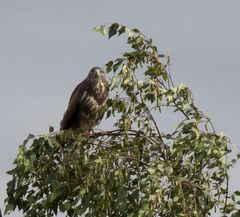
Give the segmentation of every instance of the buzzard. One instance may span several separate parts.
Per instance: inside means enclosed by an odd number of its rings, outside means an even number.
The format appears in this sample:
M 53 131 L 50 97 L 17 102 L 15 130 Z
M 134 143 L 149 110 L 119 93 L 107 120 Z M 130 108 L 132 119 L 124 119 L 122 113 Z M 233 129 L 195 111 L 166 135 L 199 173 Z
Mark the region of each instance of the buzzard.
M 80 83 L 78 85 L 74 90 L 70 98 L 67 110 L 66 111 L 60 124 L 60 130 L 77 129 L 84 131 L 89 131 L 100 122 L 103 116 L 105 104 L 107 100 L 109 92 L 108 88 L 108 84 L 106 79 L 106 75 L 103 69 L 99 67 L 93 67 L 88 74 L 88 76 Z

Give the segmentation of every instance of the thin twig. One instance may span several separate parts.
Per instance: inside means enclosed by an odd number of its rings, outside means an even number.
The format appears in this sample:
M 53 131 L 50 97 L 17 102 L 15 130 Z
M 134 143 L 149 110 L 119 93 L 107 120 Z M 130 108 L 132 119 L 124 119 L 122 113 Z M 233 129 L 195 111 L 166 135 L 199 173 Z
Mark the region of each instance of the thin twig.
M 122 159 L 126 159 L 138 161 L 140 163 L 148 167 L 150 166 L 145 162 L 139 159 L 135 158 L 131 156 L 123 156 L 119 158 Z
M 225 197 L 224 208 L 223 212 L 224 216 L 227 216 L 227 205 L 229 190 L 229 176 L 230 175 L 226 174 L 226 193 Z
M 144 102 L 143 98 L 142 97 L 141 93 L 140 92 L 140 97 L 148 114 L 149 115 L 151 120 L 153 123 L 158 134 L 158 136 L 162 144 L 162 145 L 165 149 L 167 152 L 168 148 L 168 147 L 164 142 L 162 138 L 161 133 L 157 124 L 152 114 L 151 113 L 150 109 L 148 108 Z M 162 147 L 160 147 L 161 151 L 160 149 L 163 158 L 166 159 L 165 153 L 164 152 L 162 148 Z

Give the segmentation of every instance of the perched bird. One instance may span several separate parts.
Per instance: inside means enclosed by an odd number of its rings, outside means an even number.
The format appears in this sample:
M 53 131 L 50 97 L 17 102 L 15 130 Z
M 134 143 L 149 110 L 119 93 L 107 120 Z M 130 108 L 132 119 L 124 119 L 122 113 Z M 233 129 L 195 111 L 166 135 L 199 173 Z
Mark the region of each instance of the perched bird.
M 80 83 L 78 85 L 74 90 L 70 98 L 69 104 L 67 109 L 60 124 L 60 130 L 64 130 L 73 129 L 73 130 L 78 129 L 84 132 L 85 131 L 89 132 L 93 127 L 99 124 L 104 114 L 104 109 L 109 93 L 108 83 L 106 79 L 106 75 L 103 69 L 99 67 L 93 67 L 88 74 L 88 76 Z

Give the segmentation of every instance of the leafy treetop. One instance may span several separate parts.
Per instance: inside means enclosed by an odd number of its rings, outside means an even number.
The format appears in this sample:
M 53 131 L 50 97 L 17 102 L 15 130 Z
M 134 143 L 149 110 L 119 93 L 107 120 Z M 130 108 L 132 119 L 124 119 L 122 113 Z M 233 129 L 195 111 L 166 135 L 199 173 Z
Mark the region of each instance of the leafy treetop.
M 93 29 L 109 38 L 123 34 L 127 34 L 127 42 L 131 47 L 131 51 L 123 53 L 122 57 L 109 61 L 106 65 L 106 71 L 111 74 L 110 89 L 114 95 L 107 103 L 106 118 L 113 117 L 115 121 L 113 130 L 107 131 L 95 131 L 90 137 L 70 131 L 53 132 L 52 126 L 46 135 L 35 136 L 31 135 L 20 145 L 18 154 L 14 162 L 15 167 L 7 173 L 13 178 L 8 182 L 5 214 L 17 209 L 22 210 L 25 216 L 52 216 L 60 211 L 70 216 L 171 216 L 197 217 L 210 216 L 212 212 L 220 211 L 223 217 L 229 214 L 236 217 L 240 215 L 237 210 L 239 191 L 229 193 L 229 169 L 235 165 L 239 157 L 239 153 L 235 158 L 230 158 L 232 147 L 226 135 L 216 133 L 211 120 L 199 110 L 194 103 L 191 91 L 183 84 L 175 86 L 169 70 L 170 62 L 170 57 L 160 54 L 153 42 L 138 30 L 114 23 L 108 26 L 102 25 Z M 179 113 L 181 120 L 177 127 L 168 132 L 163 132 L 159 121 L 163 108 Z

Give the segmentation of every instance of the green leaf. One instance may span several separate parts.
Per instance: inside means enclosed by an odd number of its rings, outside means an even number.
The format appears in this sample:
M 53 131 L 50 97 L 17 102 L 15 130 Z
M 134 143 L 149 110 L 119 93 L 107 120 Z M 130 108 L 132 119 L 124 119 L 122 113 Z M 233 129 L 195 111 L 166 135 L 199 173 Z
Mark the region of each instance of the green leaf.
M 113 90 L 115 86 L 116 82 L 116 77 L 114 75 L 111 80 L 110 87 L 111 90 Z
M 50 126 L 49 127 L 49 131 L 50 133 L 54 131 L 54 127 Z
M 72 207 L 70 203 L 68 202 L 67 201 L 64 205 L 65 210 L 70 210 Z
M 115 62 L 113 66 L 112 65 L 112 69 L 115 73 L 117 70 L 123 62 L 125 60 L 121 58 L 118 58 Z
M 234 194 L 238 196 L 240 196 L 240 191 L 235 191 Z
M 109 62 L 105 64 L 106 68 L 106 72 L 109 73 L 112 69 L 113 61 L 112 60 L 110 61 Z
M 12 204 L 8 203 L 5 208 L 4 214 L 8 214 L 15 209 L 15 206 Z
M 101 33 L 102 35 L 106 35 L 107 34 L 107 30 L 105 26 L 104 25 L 100 25 L 100 26 L 95 27 L 94 26 L 93 31 Z
M 154 168 L 148 168 L 148 171 L 151 175 L 156 173 L 156 169 Z
M 113 111 L 109 110 L 107 112 L 107 118 L 109 118 L 111 116 L 112 112 Z
M 126 29 L 126 28 L 127 27 L 123 26 L 119 29 L 118 34 L 120 35 L 124 33 L 125 33 Z
M 23 141 L 23 145 L 25 145 L 29 142 L 28 141 L 34 138 L 34 135 L 33 134 L 29 134 L 27 138 Z
M 119 25 L 118 23 L 113 23 L 109 28 L 108 33 L 108 37 L 109 39 L 116 34 L 117 34 L 117 32 Z

